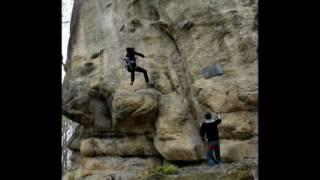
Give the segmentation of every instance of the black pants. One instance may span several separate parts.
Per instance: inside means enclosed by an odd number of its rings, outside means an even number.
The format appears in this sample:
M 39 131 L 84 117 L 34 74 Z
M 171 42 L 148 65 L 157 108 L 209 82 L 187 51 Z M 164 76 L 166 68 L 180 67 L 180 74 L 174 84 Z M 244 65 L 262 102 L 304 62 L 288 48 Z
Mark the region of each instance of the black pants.
M 149 80 L 148 75 L 146 70 L 138 66 L 135 65 L 137 64 L 131 64 L 131 69 L 129 65 L 127 70 L 130 72 L 131 72 L 131 82 L 134 82 L 135 78 L 135 71 L 137 72 L 141 72 L 145 75 L 144 76 L 146 83 L 149 83 Z

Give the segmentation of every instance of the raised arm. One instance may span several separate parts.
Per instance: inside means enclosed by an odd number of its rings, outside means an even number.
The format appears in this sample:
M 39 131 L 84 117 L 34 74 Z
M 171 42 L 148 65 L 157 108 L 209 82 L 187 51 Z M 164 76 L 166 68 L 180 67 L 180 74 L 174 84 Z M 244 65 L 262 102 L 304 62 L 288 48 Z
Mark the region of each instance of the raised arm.
M 140 56 L 144 58 L 145 56 L 142 54 L 134 51 L 134 54 Z
M 217 119 L 215 122 L 215 123 L 220 124 L 222 120 L 221 114 L 219 113 L 218 112 Z

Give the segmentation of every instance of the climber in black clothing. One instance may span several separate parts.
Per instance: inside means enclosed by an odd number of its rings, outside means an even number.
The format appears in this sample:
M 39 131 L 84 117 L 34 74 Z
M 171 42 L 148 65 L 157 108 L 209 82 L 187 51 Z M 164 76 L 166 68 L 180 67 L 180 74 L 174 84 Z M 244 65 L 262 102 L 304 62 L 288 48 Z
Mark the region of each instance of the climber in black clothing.
M 215 164 L 219 164 L 221 161 L 220 153 L 219 138 L 218 126 L 221 122 L 222 118 L 220 113 L 217 113 L 217 115 L 215 118 L 211 118 L 211 113 L 207 112 L 205 115 L 205 120 L 202 124 L 200 130 L 200 134 L 203 139 L 204 139 L 205 134 L 206 135 L 208 142 L 208 146 L 207 157 L 208 163 L 210 166 L 214 166 Z M 213 158 L 213 149 L 215 153 L 215 158 Z
M 142 54 L 137 52 L 136 53 L 134 48 L 127 48 L 127 53 L 125 59 L 124 59 L 126 63 L 127 69 L 130 73 L 131 71 L 131 81 L 130 85 L 133 85 L 133 83 L 135 79 L 135 71 L 140 72 L 142 72 L 144 75 L 144 77 L 148 87 L 150 86 L 148 75 L 146 70 L 136 65 L 136 60 L 135 55 L 136 55 L 140 56 L 144 58 L 145 56 Z

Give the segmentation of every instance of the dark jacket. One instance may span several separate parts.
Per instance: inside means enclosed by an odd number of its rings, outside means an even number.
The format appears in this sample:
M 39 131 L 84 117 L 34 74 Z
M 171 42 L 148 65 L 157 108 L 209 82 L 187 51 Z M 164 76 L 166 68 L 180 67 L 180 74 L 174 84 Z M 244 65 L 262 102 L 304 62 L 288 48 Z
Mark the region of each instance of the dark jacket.
M 130 63 L 136 63 L 136 60 L 135 55 L 136 55 L 140 56 L 144 58 L 145 56 L 143 54 L 133 51 L 135 50 L 129 50 L 131 51 L 127 51 L 126 57 L 129 59 Z
M 209 142 L 210 141 L 218 141 L 219 139 L 218 124 L 220 124 L 222 119 L 217 117 L 218 118 L 212 119 L 206 119 L 202 124 L 200 130 L 200 134 L 203 139 L 205 134 Z

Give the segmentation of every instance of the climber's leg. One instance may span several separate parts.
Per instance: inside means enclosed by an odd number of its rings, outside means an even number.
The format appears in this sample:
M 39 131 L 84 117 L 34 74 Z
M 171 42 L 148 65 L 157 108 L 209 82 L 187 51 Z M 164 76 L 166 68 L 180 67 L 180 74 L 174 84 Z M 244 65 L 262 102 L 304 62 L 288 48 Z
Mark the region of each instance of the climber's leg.
M 131 84 L 129 85 L 132 85 L 135 79 L 135 71 L 132 70 L 131 73 Z
M 138 66 L 136 66 L 135 71 L 140 72 L 142 72 L 144 75 L 145 80 L 148 85 L 149 81 L 148 75 L 146 70 Z
M 135 79 L 135 72 L 136 64 L 131 64 L 130 67 L 128 65 L 128 71 L 131 72 L 131 81 L 130 85 L 133 85 L 133 83 Z

